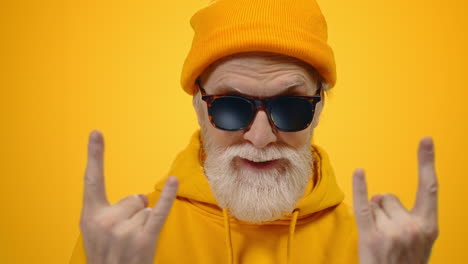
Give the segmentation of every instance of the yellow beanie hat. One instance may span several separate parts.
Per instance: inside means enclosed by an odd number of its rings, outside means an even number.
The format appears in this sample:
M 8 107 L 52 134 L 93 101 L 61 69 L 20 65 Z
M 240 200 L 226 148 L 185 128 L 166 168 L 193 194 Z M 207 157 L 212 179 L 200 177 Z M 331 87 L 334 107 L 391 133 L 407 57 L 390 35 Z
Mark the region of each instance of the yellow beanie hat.
M 212 63 L 223 57 L 237 53 L 248 52 L 273 52 L 297 58 L 313 66 L 325 80 L 329 88 L 334 87 L 336 80 L 336 72 L 333 51 L 327 43 L 327 25 L 319 7 L 315 0 L 213 0 L 210 4 L 194 14 L 190 21 L 191 25 L 195 32 L 191 49 L 184 63 L 181 76 L 181 85 L 186 92 L 192 95 L 196 92 L 195 82 L 199 75 Z

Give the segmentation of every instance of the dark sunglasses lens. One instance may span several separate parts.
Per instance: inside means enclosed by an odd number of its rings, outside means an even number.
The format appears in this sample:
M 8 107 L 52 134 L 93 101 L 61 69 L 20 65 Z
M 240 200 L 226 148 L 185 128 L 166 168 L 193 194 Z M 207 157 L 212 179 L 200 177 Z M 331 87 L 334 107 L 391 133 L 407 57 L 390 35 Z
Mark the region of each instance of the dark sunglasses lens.
M 212 121 L 218 128 L 231 131 L 245 129 L 250 123 L 252 121 L 253 115 L 252 105 L 248 101 L 241 98 L 235 97 L 221 97 L 213 100 L 210 109 L 210 113 L 212 117 Z
M 311 103 L 307 100 L 302 98 L 292 97 L 283 97 L 272 100 L 270 104 L 271 113 L 273 121 L 279 130 L 290 132 L 304 130 L 311 123 L 313 116 L 313 107 Z

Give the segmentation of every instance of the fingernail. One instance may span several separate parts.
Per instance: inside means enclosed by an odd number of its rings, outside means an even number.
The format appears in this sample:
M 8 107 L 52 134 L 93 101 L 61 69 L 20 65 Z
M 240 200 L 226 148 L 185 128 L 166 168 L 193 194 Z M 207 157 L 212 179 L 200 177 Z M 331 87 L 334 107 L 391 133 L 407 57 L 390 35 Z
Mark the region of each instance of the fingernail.
M 90 135 L 90 141 L 93 141 L 91 142 L 96 143 L 100 141 L 101 135 L 100 131 L 98 130 L 93 130 Z
M 144 206 L 147 207 L 148 205 L 148 199 L 146 195 L 140 194 L 136 196 L 138 196 L 144 203 Z
M 365 172 L 363 168 L 359 168 L 355 170 L 355 174 L 358 175 L 356 176 L 362 179 L 364 178 Z
M 174 176 L 170 176 L 167 181 L 167 183 L 171 184 L 175 184 L 178 183 L 178 179 Z
M 371 201 L 377 203 L 377 204 L 381 202 L 379 201 L 381 201 L 383 196 L 379 194 L 375 194 L 375 195 L 371 197 Z
M 426 152 L 431 153 L 434 151 L 434 146 L 433 139 L 430 137 L 426 137 L 425 142 L 425 148 Z

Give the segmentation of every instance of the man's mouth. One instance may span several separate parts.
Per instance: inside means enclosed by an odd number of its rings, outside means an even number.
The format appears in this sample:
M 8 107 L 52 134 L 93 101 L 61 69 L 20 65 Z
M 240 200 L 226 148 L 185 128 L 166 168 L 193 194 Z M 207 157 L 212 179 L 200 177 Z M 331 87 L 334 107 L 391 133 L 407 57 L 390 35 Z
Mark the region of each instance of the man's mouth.
M 242 166 L 250 169 L 259 170 L 267 170 L 275 168 L 278 166 L 279 166 L 281 160 L 279 159 L 270 160 L 264 161 L 254 161 L 247 159 L 241 158 L 239 157 L 241 165 Z

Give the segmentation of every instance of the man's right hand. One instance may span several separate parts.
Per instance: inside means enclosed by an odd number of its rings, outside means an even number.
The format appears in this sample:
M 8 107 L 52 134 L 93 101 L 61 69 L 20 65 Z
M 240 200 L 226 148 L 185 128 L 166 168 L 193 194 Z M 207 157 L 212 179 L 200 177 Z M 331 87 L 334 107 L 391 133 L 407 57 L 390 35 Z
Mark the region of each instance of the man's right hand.
M 84 179 L 84 196 L 80 222 L 80 228 L 82 233 L 88 264 L 103 264 L 107 263 L 118 264 L 153 264 L 157 240 L 175 198 L 178 186 L 178 180 L 174 177 L 170 177 L 166 183 L 159 200 L 153 208 L 147 208 L 148 201 L 145 195 L 134 195 L 126 197 L 114 205 L 110 205 L 106 197 L 103 168 L 104 141 L 101 132 L 93 131 L 89 137 L 87 166 Z

